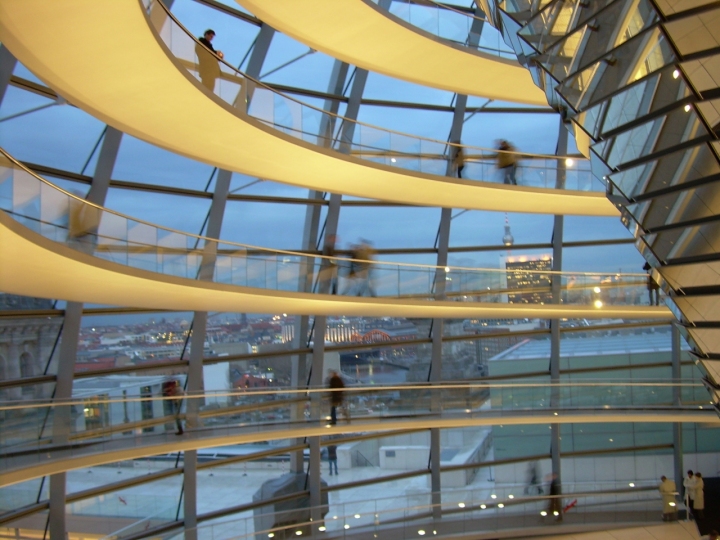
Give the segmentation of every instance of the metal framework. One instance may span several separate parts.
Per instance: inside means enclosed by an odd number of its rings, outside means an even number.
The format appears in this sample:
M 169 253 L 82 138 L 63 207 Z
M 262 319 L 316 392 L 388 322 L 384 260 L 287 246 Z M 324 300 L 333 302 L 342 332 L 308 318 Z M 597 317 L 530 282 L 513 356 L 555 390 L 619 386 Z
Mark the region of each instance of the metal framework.
M 285 448 L 199 464 L 196 451 L 185 452 L 182 466 L 72 494 L 66 494 L 66 474 L 50 477 L 50 498 L 0 516 L 0 524 L 9 523 L 31 513 L 47 510 L 50 540 L 66 540 L 66 504 L 175 475 L 183 474 L 182 504 L 184 517 L 125 538 L 139 538 L 184 526 L 186 539 L 197 538 L 196 525 L 222 516 L 257 508 L 267 502 L 240 505 L 204 514 L 197 513 L 197 475 L 200 470 L 287 453 L 291 455 L 291 471 L 308 474 L 307 490 L 287 496 L 283 500 L 309 496 L 311 506 L 320 507 L 323 491 L 336 491 L 429 474 L 433 504 L 441 504 L 441 473 L 550 458 L 554 473 L 560 476 L 563 457 L 674 449 L 675 475 L 682 477 L 682 427 L 675 424 L 673 444 L 561 453 L 559 424 L 553 424 L 549 452 L 516 458 L 457 466 L 442 466 L 439 428 L 430 432 L 430 459 L 427 468 L 383 477 L 322 487 L 320 472 L 322 447 L 330 444 L 319 437 L 293 441 Z M 205 358 L 203 348 L 207 333 L 208 312 L 194 312 L 188 355 L 177 361 L 83 373 L 74 372 L 82 316 L 145 312 L 126 308 L 83 308 L 82 304 L 70 303 L 63 309 L 0 312 L 0 324 L 17 318 L 50 317 L 63 319 L 57 374 L 0 381 L 0 389 L 55 382 L 55 398 L 70 398 L 73 382 L 90 376 L 147 371 L 170 366 L 186 371 L 188 391 L 202 390 L 203 367 L 214 363 L 275 357 L 292 357 L 292 384 L 297 387 L 322 385 L 324 354 L 333 351 L 391 348 L 414 344 L 429 344 L 432 350 L 427 382 L 436 383 L 442 380 L 443 345 L 459 340 L 480 342 L 503 334 L 446 336 L 444 319 L 433 319 L 430 336 L 409 342 L 357 344 L 334 346 L 325 344 L 327 322 L 325 317 L 297 318 L 294 348 L 273 353 L 240 355 L 221 358 Z M 144 184 L 111 177 L 123 134 L 107 127 L 93 177 L 34 164 L 33 170 L 91 186 L 87 199 L 102 206 L 110 188 L 128 189 L 140 194 L 144 191 L 211 199 L 205 236 L 219 238 L 229 200 L 306 205 L 302 251 L 319 254 L 336 233 L 342 209 L 357 206 L 402 206 L 376 201 L 345 201 L 340 194 L 324 194 L 311 191 L 306 198 L 230 194 L 231 172 L 218 170 L 213 192 Z M 550 114 L 553 109 L 488 107 L 467 107 L 467 96 L 456 95 L 451 107 L 362 99 L 368 72 L 355 68 L 348 96 L 343 90 L 348 83 L 349 65 L 336 62 L 327 93 L 275 85 L 278 89 L 304 96 L 326 99 L 325 109 L 336 113 L 341 103 L 348 105 L 344 117 L 356 119 L 362 105 L 453 112 L 453 121 L 447 141 L 460 141 L 467 114 L 522 113 Z M 378 254 L 436 254 L 436 265 L 446 267 L 450 253 L 506 250 L 506 246 L 449 246 L 453 208 L 441 209 L 436 245 L 428 248 L 385 248 Z M 259 78 L 275 31 L 253 17 L 213 0 L 194 0 L 220 12 L 260 27 L 247 67 L 248 75 Z M 577 368 L 563 371 L 560 365 L 560 335 L 588 329 L 562 328 L 559 320 L 552 320 L 548 329 L 512 334 L 512 336 L 550 334 L 551 354 L 547 372 L 526 373 L 523 377 L 548 377 L 557 382 L 564 375 L 626 368 Z M 564 216 L 555 216 L 552 238 L 546 243 L 515 246 L 521 249 L 553 249 L 553 270 L 562 271 L 563 248 L 629 244 L 633 239 L 563 242 Z M 58 98 L 51 89 L 11 74 L 16 64 L 5 48 L 0 48 L 0 103 L 9 85 L 52 98 Z M 646 368 L 672 367 L 673 378 L 681 379 L 680 335 L 673 328 L 672 363 L 647 364 Z M 338 133 L 339 149 L 349 151 L 343 140 L 351 140 L 354 123 L 339 126 L 320 125 L 319 133 Z M 216 254 L 210 251 L 203 254 L 203 269 L 197 279 L 206 279 L 214 264 Z M 445 274 L 439 270 L 435 282 L 436 299 L 446 298 Z M 567 155 L 567 131 L 560 126 L 556 155 Z M 71 434 L 57 430 L 52 433 L 53 444 L 68 444 Z M 388 436 L 382 433 L 343 438 L 339 442 Z M 592 330 L 612 330 L 632 326 L 627 324 L 608 324 Z M 198 410 L 189 409 L 188 426 L 198 422 Z M 446 174 L 454 177 L 458 170 L 449 158 Z M 305 472 L 303 453 L 309 447 L 309 467 Z M 480 33 L 474 26 L 469 37 L 477 39 Z M 552 290 L 558 291 L 561 283 L 553 279 Z M 675 405 L 681 405 L 679 393 L 674 396 Z M 307 282 L 304 289 L 312 290 L 315 284 Z M 639 322 L 636 327 L 659 325 Z M 441 519 L 439 505 L 433 517 Z M 322 226 L 321 212 L 327 209 Z M 298 406 L 293 414 L 302 414 Z M 559 170 L 558 183 L 564 176 Z M 477 380 L 494 380 L 490 376 Z

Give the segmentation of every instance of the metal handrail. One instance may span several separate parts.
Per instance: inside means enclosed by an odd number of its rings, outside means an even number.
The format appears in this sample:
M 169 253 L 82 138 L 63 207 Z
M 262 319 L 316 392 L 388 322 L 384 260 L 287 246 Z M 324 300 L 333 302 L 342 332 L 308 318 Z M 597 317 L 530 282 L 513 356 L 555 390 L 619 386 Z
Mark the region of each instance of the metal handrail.
M 221 245 L 233 246 L 245 250 L 253 250 L 270 255 L 284 255 L 298 257 L 306 259 L 321 259 L 336 262 L 350 262 L 369 263 L 365 260 L 342 257 L 335 257 L 319 254 L 310 254 L 303 252 L 264 247 L 208 237 L 152 223 L 148 221 L 130 216 L 93 203 L 56 185 L 35 173 L 10 155 L 4 149 L 0 148 L 0 155 L 6 159 L 14 166 L 46 185 L 83 205 L 94 208 L 99 211 L 160 230 L 192 238 L 203 242 Z M 504 274 L 509 271 L 498 268 L 480 268 L 453 266 L 426 265 L 415 263 L 384 261 L 374 260 L 370 263 L 376 266 L 386 266 L 409 268 L 418 268 L 435 271 L 442 270 L 447 272 L 456 271 L 466 271 Z M 615 276 L 619 275 L 605 272 L 581 272 L 518 270 L 512 270 L 513 273 L 568 276 L 599 277 Z M 622 273 L 622 277 L 647 277 L 646 273 Z M 199 253 L 202 248 L 198 248 Z

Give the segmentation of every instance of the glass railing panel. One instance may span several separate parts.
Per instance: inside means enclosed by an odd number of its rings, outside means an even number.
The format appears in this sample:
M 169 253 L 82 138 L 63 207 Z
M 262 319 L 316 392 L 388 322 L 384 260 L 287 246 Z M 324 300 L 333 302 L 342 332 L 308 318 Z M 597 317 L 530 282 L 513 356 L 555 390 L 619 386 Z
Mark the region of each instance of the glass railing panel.
M 273 505 L 242 512 L 198 526 L 196 533 L 198 537 L 210 540 L 272 538 L 285 538 L 323 534 L 346 536 L 366 535 L 381 539 L 415 538 L 427 535 L 471 534 L 479 530 L 492 531 L 549 525 L 555 521 L 551 509 L 558 508 L 568 522 L 575 524 L 643 523 L 656 521 L 661 502 L 656 486 L 644 486 L 640 487 L 591 492 L 575 491 L 564 497 L 564 503 L 552 505 L 550 496 L 518 497 L 510 493 L 494 493 L 494 497 L 467 489 L 441 493 L 443 501 L 456 496 L 461 500 L 431 505 L 432 493 L 426 493 L 422 497 L 407 495 L 399 497 L 334 503 L 314 509 L 302 504 L 292 515 L 289 511 L 273 512 Z M 182 532 L 168 532 L 162 537 L 167 540 L 179 539 Z M 311 513 L 322 516 L 321 523 L 313 523 L 310 518 Z M 442 519 L 432 519 L 435 513 L 442 515 Z
M 277 251 L 221 241 L 219 251 L 217 241 L 168 229 L 130 218 L 88 203 L 28 172 L 19 164 L 9 159 L 3 173 L 12 177 L 13 193 L 0 201 L 6 204 L 3 210 L 47 237 L 75 249 L 109 261 L 139 269 L 190 279 L 215 279 L 222 283 L 266 289 L 305 292 L 329 292 L 331 283 L 336 282 L 339 294 L 363 296 L 406 297 L 428 300 L 435 296 L 437 280 L 445 280 L 447 297 L 460 301 L 474 301 L 494 303 L 535 302 L 528 300 L 533 294 L 547 303 L 553 298 L 550 288 L 551 264 L 549 259 L 543 263 L 545 269 L 533 266 L 508 269 L 444 267 L 377 261 L 370 247 L 367 254 L 357 255 L 368 259 L 330 258 L 287 251 Z M 623 274 L 611 279 L 605 274 L 581 273 L 558 273 L 561 293 L 560 301 L 598 306 L 599 294 L 607 305 L 626 305 L 642 287 L 644 274 Z M 560 169 L 538 167 L 521 165 L 518 181 L 541 186 L 554 186 L 560 183 L 584 190 L 592 180 L 589 170 L 576 169 L 574 161 L 566 160 Z M 42 207 L 52 221 L 44 220 L 37 210 Z
M 49 482 L 43 478 L 36 478 L 36 479 L 24 481 L 13 485 L 0 488 L 0 516 L 6 513 L 22 507 L 35 504 L 39 501 L 47 501 L 49 497 Z M 0 526 L 0 531 L 2 531 L 2 527 L 8 525 L 4 524 Z
M 242 386 L 231 391 L 189 394 L 180 398 L 142 393 L 130 396 L 112 395 L 112 390 L 81 396 L 59 402 L 36 401 L 26 404 L 0 402 L 0 412 L 5 418 L 4 424 L 13 427 L 4 431 L 0 441 L 5 469 L 14 467 L 35 449 L 56 452 L 58 456 L 86 451 L 83 446 L 54 449 L 48 446 L 56 435 L 67 433 L 71 443 L 93 441 L 86 450 L 93 453 L 104 448 L 95 444 L 128 438 L 135 444 L 146 444 L 137 439 L 137 435 L 172 433 L 180 426 L 200 437 L 222 435 L 217 429 L 263 430 L 275 426 L 289 428 L 318 423 L 332 427 L 331 392 L 324 388 L 300 389 Z M 460 383 L 446 382 L 436 385 L 410 383 L 376 387 L 346 386 L 336 410 L 337 423 L 430 418 L 464 419 L 485 418 L 490 414 L 498 421 L 513 414 L 546 413 L 547 419 L 567 413 L 589 411 L 647 411 L 651 409 L 679 411 L 714 411 L 712 405 L 696 401 L 695 396 L 704 392 L 702 383 L 660 383 L 656 381 L 626 383 L 574 380 L 566 383 Z M 675 389 L 693 395 L 692 405 L 672 406 Z M 295 421 L 294 408 L 304 413 Z M 182 375 L 175 378 L 182 385 Z
M 0 418 L 2 418 L 3 429 L 0 435 L 0 448 L 7 453 L 11 453 L 22 450 L 28 444 L 35 445 L 40 440 L 51 435 L 52 431 L 53 411 L 46 407 L 24 407 L 17 406 L 5 408 L 0 411 Z
M 433 0 L 423 1 L 394 1 L 390 3 L 388 13 L 431 35 L 468 48 L 507 59 L 516 59 L 515 53 L 504 44 L 500 38 L 500 34 L 493 28 L 485 18 L 453 6 L 439 3 Z M 372 0 L 382 10 L 382 4 L 377 0 Z

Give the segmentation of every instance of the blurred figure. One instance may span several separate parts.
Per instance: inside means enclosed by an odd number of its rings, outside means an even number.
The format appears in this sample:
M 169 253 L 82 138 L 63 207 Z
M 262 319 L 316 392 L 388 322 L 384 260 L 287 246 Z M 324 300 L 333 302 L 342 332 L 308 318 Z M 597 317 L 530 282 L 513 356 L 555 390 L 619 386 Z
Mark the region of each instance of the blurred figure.
M 319 278 L 320 286 L 320 293 L 327 293 L 336 295 L 338 287 L 338 269 L 336 257 L 336 246 L 338 239 L 336 235 L 329 235 L 325 240 L 322 255 L 329 258 L 321 260 L 321 266 Z
M 460 146 L 458 141 L 458 146 L 452 146 L 452 152 L 454 152 L 453 165 L 455 169 L 458 178 L 462 178 L 462 171 L 464 167 L 466 159 L 464 150 L 462 146 Z
M 695 489 L 697 485 L 697 479 L 694 474 L 692 470 L 687 470 L 687 477 L 683 481 L 683 485 L 685 489 L 684 495 L 686 507 L 688 511 L 689 517 L 694 517 L 694 509 Z
M 372 247 L 372 243 L 367 240 L 362 239 L 357 251 L 353 254 L 353 258 L 358 260 L 356 276 L 359 283 L 356 296 L 365 296 L 366 293 L 373 297 L 377 296 L 372 283 L 372 268 L 374 255 L 374 251 Z
M 550 498 L 548 502 L 548 514 L 555 516 L 556 521 L 563 521 L 562 511 L 563 512 L 561 497 L 560 499 L 561 491 L 559 479 L 557 474 L 553 473 L 548 477 L 550 478 L 549 491 Z
M 701 540 L 720 540 L 720 533 L 717 532 L 719 531 L 713 530 L 707 535 L 702 537 Z
M 527 484 L 524 490 L 524 494 L 543 494 L 543 489 L 541 486 L 540 478 L 541 476 L 539 466 L 539 464 L 535 461 L 528 463 L 528 468 L 526 474 Z
M 175 380 L 170 382 L 175 384 L 168 385 L 166 396 L 171 398 L 170 401 L 175 419 L 176 427 L 176 435 L 183 435 L 184 432 L 180 416 L 184 392 L 179 381 Z
M 647 261 L 643 267 L 643 269 L 648 273 L 647 284 L 647 288 L 649 296 L 650 305 L 659 305 L 659 285 L 655 281 L 651 273 L 652 268 Z
M 661 482 L 658 489 L 661 494 L 663 505 L 663 521 L 673 521 L 677 520 L 677 508 L 675 495 L 677 487 L 674 481 L 670 480 L 665 476 L 661 476 Z
M 343 293 L 343 295 L 349 295 L 353 294 L 357 286 L 358 272 L 358 262 L 356 258 L 360 250 L 360 245 L 351 243 L 348 247 L 350 252 L 350 259 L 346 279 L 347 277 L 347 283 Z
M 329 475 L 332 476 L 333 474 L 333 467 L 334 469 L 335 475 L 338 475 L 337 462 L 337 447 L 334 443 L 328 446 L 328 455 L 329 471 Z
M 199 66 L 198 70 L 202 84 L 212 92 L 214 92 L 216 80 L 220 75 L 220 68 L 218 60 L 224 57 L 223 51 L 215 50 L 212 44 L 215 34 L 214 30 L 208 28 L 204 33 L 203 37 L 198 38 L 199 43 L 195 48 Z
M 696 482 L 694 492 L 693 509 L 693 513 L 696 519 L 704 519 L 704 483 L 701 472 L 696 472 L 695 475 Z
M 329 396 L 331 405 L 331 417 L 330 424 L 333 425 L 337 424 L 337 408 L 342 406 L 346 417 L 349 422 L 349 417 L 346 406 L 344 406 L 344 391 L 345 385 L 342 379 L 336 371 L 331 371 L 328 383 L 328 387 L 331 391 Z
M 513 153 L 517 150 L 506 140 L 499 140 L 497 143 L 497 147 L 499 151 L 497 155 L 497 166 L 499 170 L 503 172 L 503 180 L 505 184 L 517 185 L 516 177 L 517 159 L 517 155 Z
M 90 204 L 83 203 L 84 196 L 78 189 L 69 191 L 77 198 L 72 197 L 68 197 L 69 208 L 68 217 L 68 239 L 80 239 L 87 236 L 96 237 L 102 215 L 102 210 Z M 97 241 L 95 237 L 94 241 Z

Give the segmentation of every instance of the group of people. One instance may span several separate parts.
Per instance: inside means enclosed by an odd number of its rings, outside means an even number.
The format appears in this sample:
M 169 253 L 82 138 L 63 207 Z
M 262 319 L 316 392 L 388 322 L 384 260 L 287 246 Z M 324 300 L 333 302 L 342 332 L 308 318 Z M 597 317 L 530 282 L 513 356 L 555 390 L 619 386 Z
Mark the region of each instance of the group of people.
M 497 140 L 496 144 L 498 152 L 495 157 L 497 164 L 497 168 L 502 172 L 503 178 L 503 183 L 511 185 L 517 185 L 516 175 L 518 156 L 516 148 L 506 140 Z M 453 165 L 457 174 L 458 178 L 463 178 L 462 173 L 467 159 L 463 147 L 458 143 L 454 148 L 454 152 Z
M 700 518 L 704 518 L 704 482 L 701 473 L 688 470 L 687 476 L 683 481 L 683 485 L 685 493 L 685 503 L 688 513 L 688 517 Z M 662 476 L 659 488 L 662 497 L 663 505 L 663 521 L 674 521 L 677 517 L 677 503 L 676 498 L 677 488 L 676 483 L 665 476 Z
M 357 244 L 350 244 L 350 255 L 346 277 L 347 284 L 342 294 L 346 295 L 367 296 L 377 296 L 372 279 L 372 268 L 375 251 L 370 240 L 360 239 Z M 328 235 L 323 248 L 322 255 L 327 258 L 322 260 L 319 276 L 320 293 L 338 294 L 339 284 L 339 268 L 336 249 L 336 244 L 338 240 L 336 235 Z
M 687 475 L 683 482 L 685 490 L 685 499 L 687 507 L 691 517 L 704 519 L 704 482 L 701 473 L 688 470 Z

